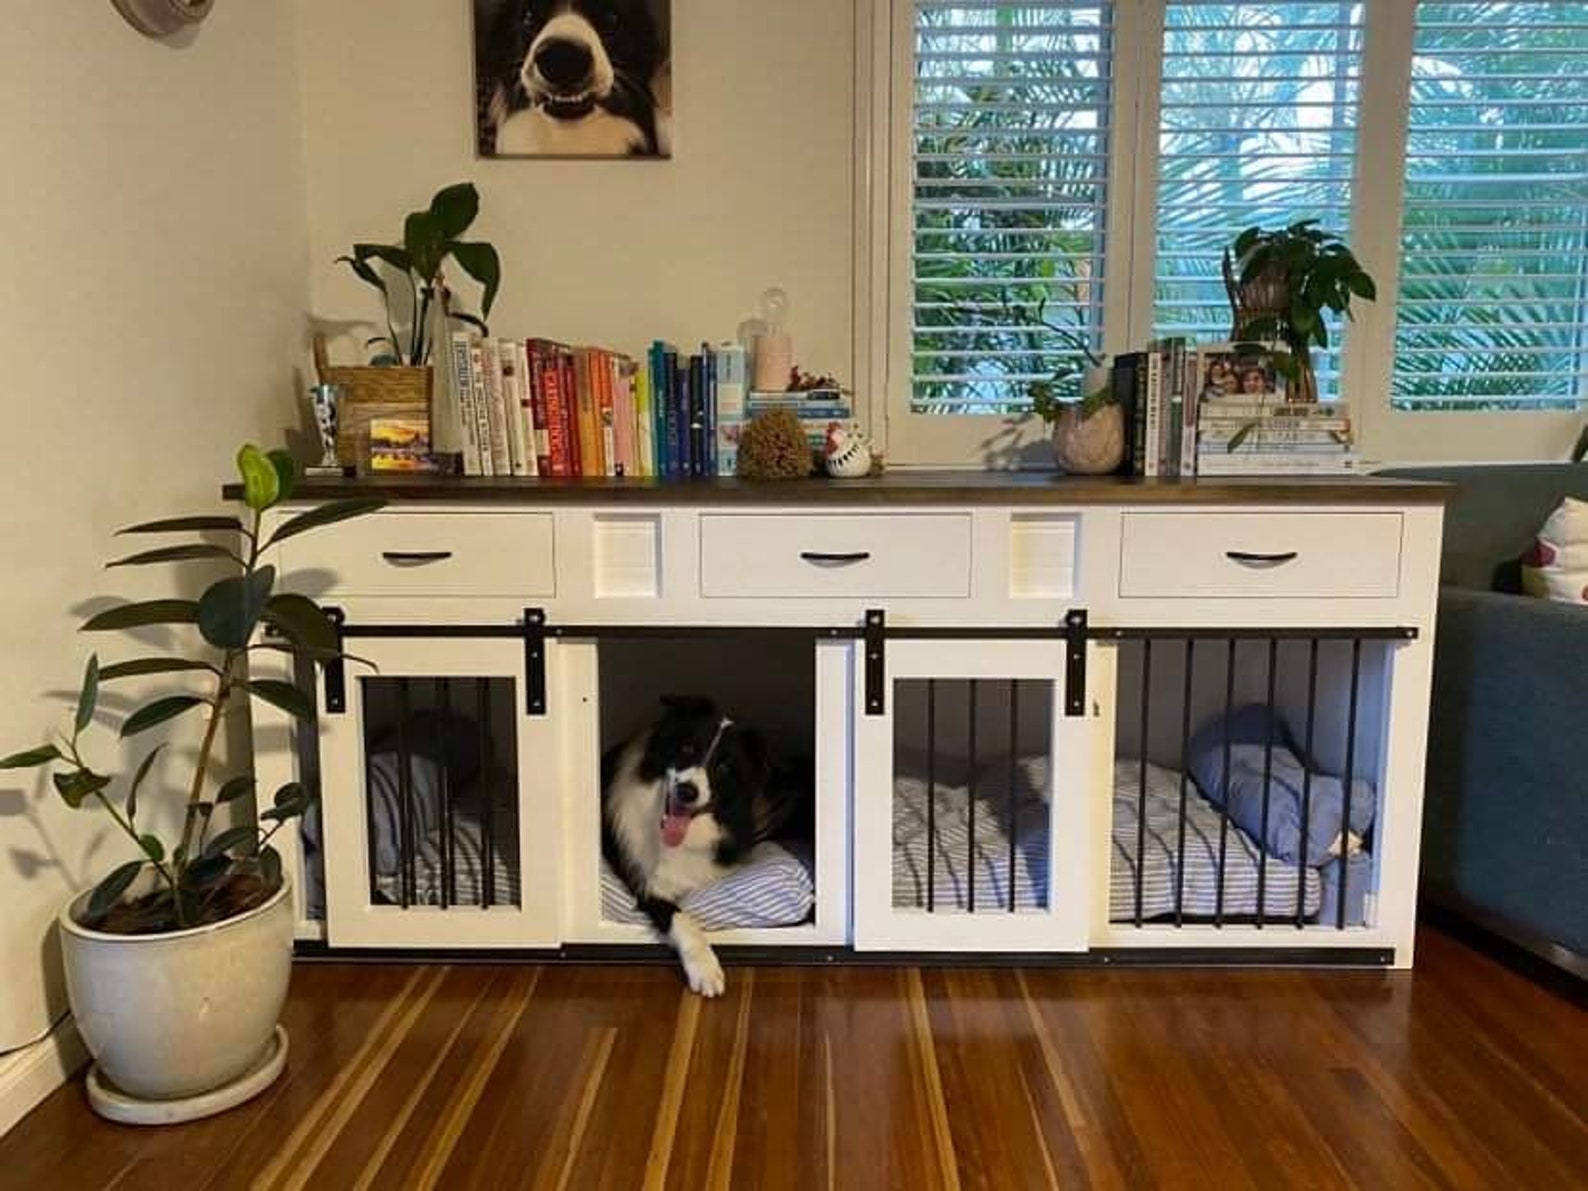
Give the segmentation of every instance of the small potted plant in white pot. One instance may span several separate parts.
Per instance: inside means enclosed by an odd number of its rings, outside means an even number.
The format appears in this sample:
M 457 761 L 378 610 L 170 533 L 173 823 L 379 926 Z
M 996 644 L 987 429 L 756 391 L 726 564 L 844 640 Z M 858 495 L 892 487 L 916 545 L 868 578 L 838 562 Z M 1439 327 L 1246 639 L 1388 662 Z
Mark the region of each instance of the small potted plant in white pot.
M 288 518 L 266 537 L 262 515 L 291 496 L 297 471 L 288 454 L 244 446 L 238 458 L 250 523 L 233 516 L 190 516 L 136 525 L 121 532 L 138 535 L 201 535 L 200 539 L 134 553 L 109 565 L 224 564 L 233 572 L 210 585 L 198 599 L 161 599 L 121 604 L 91 617 L 82 631 L 99 633 L 168 625 L 194 629 L 204 645 L 186 656 L 136 657 L 106 665 L 90 656 L 69 730 L 43 745 L 0 759 L 0 769 L 50 767 L 53 786 L 70 808 L 96 808 L 130 839 L 137 853 L 69 902 L 59 920 L 68 994 L 77 1027 L 96 1063 L 89 1079 L 90 1102 L 103 1114 L 130 1123 L 163 1123 L 200 1117 L 236 1105 L 270 1084 L 284 1063 L 287 1039 L 277 1023 L 291 970 L 293 911 L 280 857 L 269 841 L 277 830 L 309 809 L 311 794 L 297 782 L 286 785 L 245 822 L 211 831 L 255 793 L 253 777 L 244 773 L 221 781 L 214 772 L 216 742 L 230 709 L 257 698 L 302 718 L 313 715 L 311 699 L 291 682 L 249 678 L 247 658 L 267 649 L 321 662 L 338 656 L 338 633 L 321 608 L 303 595 L 276 592 L 276 568 L 261 561 L 280 540 L 380 508 L 381 501 L 354 498 L 323 505 Z M 178 827 L 168 839 L 150 830 L 140 796 L 167 743 L 146 750 L 130 775 L 113 775 L 89 749 L 102 685 L 143 677 L 177 678 L 183 686 L 141 705 L 118 724 L 124 742 L 197 712 L 206 716 Z
M 1055 461 L 1066 474 L 1107 475 L 1117 470 L 1125 460 L 1126 430 L 1123 408 L 1112 388 L 1110 368 L 1087 350 L 1088 365 L 1083 369 L 1058 372 L 1051 381 L 1040 381 L 1030 385 L 1033 412 L 1051 425 Z

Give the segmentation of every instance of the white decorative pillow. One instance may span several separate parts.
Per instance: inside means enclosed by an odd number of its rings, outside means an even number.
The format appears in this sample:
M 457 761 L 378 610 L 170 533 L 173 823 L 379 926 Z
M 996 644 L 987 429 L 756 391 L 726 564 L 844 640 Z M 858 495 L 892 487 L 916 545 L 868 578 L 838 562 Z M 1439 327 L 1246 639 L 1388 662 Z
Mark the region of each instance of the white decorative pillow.
M 1522 559 L 1523 587 L 1527 594 L 1578 605 L 1588 605 L 1588 501 L 1566 498 L 1540 530 L 1534 545 Z

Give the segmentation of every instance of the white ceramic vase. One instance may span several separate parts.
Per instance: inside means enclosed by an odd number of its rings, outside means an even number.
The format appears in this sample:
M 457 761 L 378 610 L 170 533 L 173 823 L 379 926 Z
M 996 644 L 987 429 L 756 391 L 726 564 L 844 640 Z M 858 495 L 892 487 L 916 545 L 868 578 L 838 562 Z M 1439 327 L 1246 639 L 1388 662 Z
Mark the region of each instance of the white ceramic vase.
M 170 933 L 136 936 L 108 934 L 84 926 L 78 921 L 90 894 L 80 894 L 61 911 L 59 922 L 68 995 L 77 1028 L 97 1065 L 89 1080 L 90 1099 L 97 1111 L 131 1123 L 162 1123 L 208 1115 L 256 1094 L 272 1082 L 285 1058 L 285 1036 L 277 1024 L 287 992 L 293 953 L 293 909 L 287 884 L 262 906 L 220 923 Z

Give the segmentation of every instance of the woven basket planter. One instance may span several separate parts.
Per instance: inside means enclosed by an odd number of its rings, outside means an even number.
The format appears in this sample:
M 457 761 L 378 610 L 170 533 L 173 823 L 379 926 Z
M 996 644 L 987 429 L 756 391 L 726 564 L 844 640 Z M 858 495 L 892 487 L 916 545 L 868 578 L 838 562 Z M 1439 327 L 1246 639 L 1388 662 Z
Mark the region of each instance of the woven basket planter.
M 430 419 L 434 371 L 429 367 L 390 366 L 342 366 L 329 364 L 325 337 L 317 335 L 314 342 L 316 368 L 322 384 L 342 386 L 345 393 L 338 417 L 337 459 L 344 466 L 360 464 L 365 456 L 370 421 L 388 416 Z

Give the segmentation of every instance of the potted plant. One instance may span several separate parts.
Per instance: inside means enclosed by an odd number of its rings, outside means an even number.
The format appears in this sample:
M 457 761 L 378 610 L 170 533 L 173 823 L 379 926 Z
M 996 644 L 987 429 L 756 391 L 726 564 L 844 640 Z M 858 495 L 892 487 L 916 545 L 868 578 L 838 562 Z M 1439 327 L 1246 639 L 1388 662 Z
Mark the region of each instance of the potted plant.
M 322 341 L 315 346 L 322 383 L 346 385 L 348 402 L 342 413 L 343 443 L 339 452 L 343 464 L 356 462 L 352 436 L 367 419 L 359 415 L 358 406 L 381 406 L 380 413 L 414 412 L 421 406 L 429 408 L 434 387 L 432 364 L 438 342 L 444 342 L 453 321 L 475 327 L 483 333 L 502 280 L 498 250 L 488 243 L 462 239 L 479 214 L 480 198 L 472 183 L 459 183 L 437 192 L 427 208 L 407 215 L 400 243 L 359 243 L 337 260 L 380 294 L 386 330 L 365 344 L 374 352 L 367 367 L 332 367 L 326 359 Z M 462 450 L 461 423 L 453 401 L 433 414 L 432 439 L 437 454 L 456 454 Z M 479 317 L 454 308 L 445 270 L 450 261 L 482 287 Z M 397 276 L 394 285 L 378 266 L 384 266 Z
M 1126 446 L 1124 411 L 1112 387 L 1110 370 L 1104 359 L 1093 350 L 1088 339 L 1074 329 L 1053 323 L 1045 317 L 1045 303 L 1039 300 L 1034 314 L 1020 315 L 1006 304 L 1006 319 L 1020 318 L 1024 323 L 1058 339 L 1063 348 L 1087 361 L 1084 367 L 1068 366 L 1059 368 L 1049 380 L 1033 382 L 1028 389 L 1034 413 L 1052 427 L 1053 450 L 1057 464 L 1065 473 L 1095 475 L 1112 473 L 1123 464 Z
M 1274 352 L 1275 367 L 1289 381 L 1291 400 L 1310 403 L 1318 400 L 1317 382 L 1311 353 L 1313 347 L 1328 348 L 1329 338 L 1324 316 L 1325 310 L 1351 318 L 1351 299 L 1375 300 L 1376 285 L 1340 236 L 1321 230 L 1314 218 L 1271 231 L 1255 226 L 1242 231 L 1223 255 L 1223 276 L 1233 315 L 1232 340 L 1278 343 L 1284 350 Z
M 265 535 L 263 514 L 291 496 L 298 471 L 285 451 L 263 452 L 250 444 L 237 455 L 250 522 L 231 516 L 188 516 L 136 525 L 121 532 L 136 535 L 201 535 L 199 540 L 161 546 L 115 560 L 110 567 L 196 563 L 225 565 L 231 573 L 210 585 L 197 600 L 170 598 L 120 604 L 89 618 L 82 631 L 96 634 L 164 625 L 192 627 L 204 644 L 188 654 L 136 657 L 101 666 L 97 654 L 89 657 L 71 723 L 56 739 L 0 760 L 0 770 L 49 767 L 54 788 L 70 808 L 96 808 L 131 841 L 137 853 L 67 904 L 59 919 L 68 995 L 78 1028 L 97 1064 L 89 1079 L 91 1101 L 104 1115 L 139 1124 L 191 1119 L 237 1104 L 270 1084 L 284 1060 L 286 1039 L 277 1022 L 290 974 L 293 917 L 288 883 L 271 837 L 309 808 L 312 796 L 301 784 L 289 783 L 247 821 L 221 827 L 221 821 L 254 794 L 255 779 L 247 772 L 218 780 L 214 749 L 229 711 L 256 698 L 303 719 L 313 714 L 311 698 L 288 681 L 249 677 L 247 660 L 258 651 L 273 651 L 321 662 L 338 656 L 338 634 L 323 610 L 303 595 L 276 592 L 276 568 L 261 561 L 273 545 L 299 534 L 373 511 L 382 501 L 345 499 L 299 512 Z M 146 750 L 130 774 L 114 775 L 88 748 L 104 685 L 145 676 L 184 679 L 183 686 L 141 705 L 119 722 L 119 738 L 126 742 L 197 712 L 206 717 L 177 827 L 165 837 L 150 827 L 144 795 L 169 741 Z

